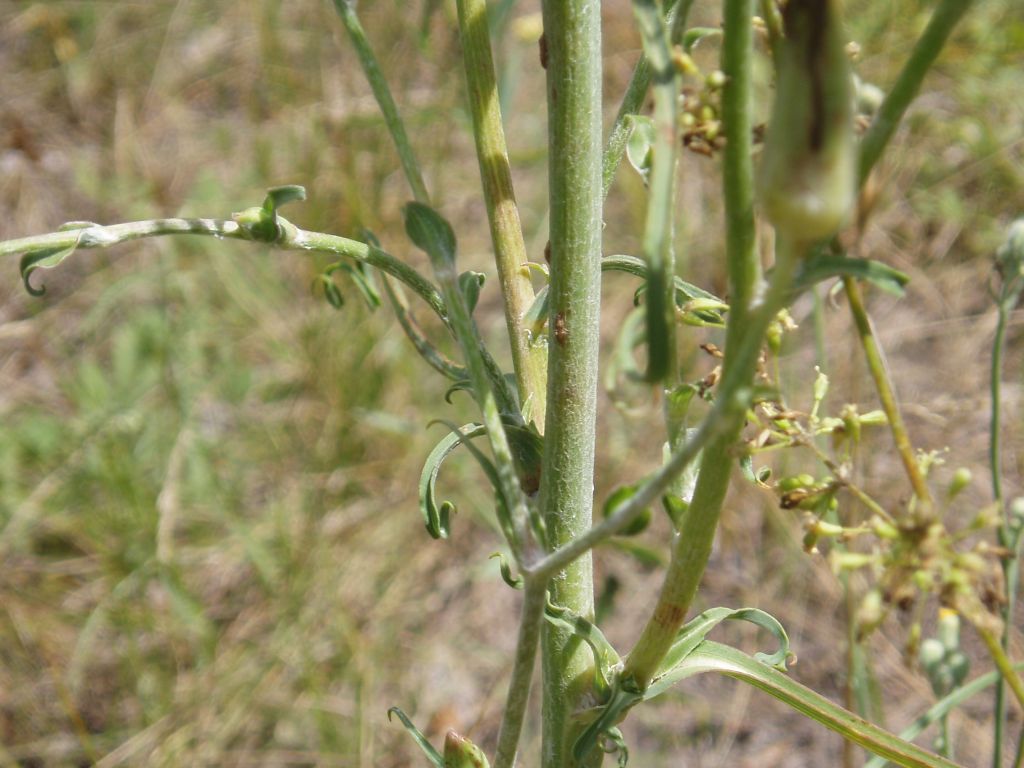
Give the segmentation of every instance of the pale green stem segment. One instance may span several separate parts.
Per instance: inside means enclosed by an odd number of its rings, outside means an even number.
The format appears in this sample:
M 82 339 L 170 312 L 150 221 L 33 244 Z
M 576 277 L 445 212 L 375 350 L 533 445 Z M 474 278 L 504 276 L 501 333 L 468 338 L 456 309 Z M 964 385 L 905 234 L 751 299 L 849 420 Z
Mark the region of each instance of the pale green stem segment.
M 858 175 L 859 183 L 863 185 L 894 133 L 907 109 L 917 94 L 926 74 L 938 56 L 950 34 L 974 0 L 941 0 L 891 90 L 884 100 L 860 146 Z M 897 405 L 895 395 L 880 351 L 871 328 L 859 284 L 851 277 L 844 277 L 843 281 L 871 374 L 890 425 L 899 456 L 920 504 L 914 517 L 926 523 L 933 515 L 931 494 L 917 463 L 913 448 Z
M 684 622 L 708 561 L 722 506 L 735 462 L 734 450 L 752 394 L 751 389 L 766 330 L 787 301 L 798 258 L 793 244 L 779 243 L 776 252 L 776 262 L 766 296 L 747 315 L 744 334 L 739 335 L 736 347 L 727 348 L 722 380 L 716 395 L 716 405 L 704 425 L 714 419 L 717 424 L 713 435 L 704 448 L 699 476 L 691 503 L 679 524 L 679 532 L 657 604 L 628 659 L 622 674 L 624 680 L 630 680 L 637 690 L 644 690 L 671 646 Z M 735 320 L 730 309 L 729 327 Z
M 715 671 L 753 685 L 799 712 L 876 754 L 906 768 L 958 768 L 955 764 L 902 739 L 844 709 L 812 690 L 801 685 L 782 672 L 762 663 L 731 647 L 706 640 L 686 660 L 686 666 L 698 671 Z
M 551 270 L 549 318 L 547 419 L 539 507 L 545 512 L 550 547 L 560 547 L 590 529 L 592 513 L 599 341 L 602 218 L 601 169 L 601 3 L 597 0 L 546 0 L 542 3 L 545 38 L 548 52 L 547 79 Z M 585 646 L 568 631 L 549 625 L 542 630 L 544 687 L 542 768 L 565 768 L 572 765 L 571 749 L 579 732 L 570 715 L 592 677 L 593 658 Z M 593 616 L 593 577 L 590 557 L 586 554 L 553 577 L 549 588 L 552 602 L 586 618 Z
M 944 46 L 953 29 L 975 0 L 939 0 L 937 7 L 892 88 L 883 101 L 868 130 L 861 142 L 859 164 L 859 181 L 863 184 L 888 144 L 909 105 L 917 95 L 924 78 Z
M 1024 713 L 1024 684 L 1002 646 L 996 633 L 980 626 L 975 626 L 1003 679 L 1008 685 L 1017 701 L 1020 708 Z
M 672 245 L 674 189 L 676 170 L 677 123 L 679 82 L 671 56 L 668 30 L 656 0 L 633 0 L 634 14 L 641 32 L 644 50 L 654 81 L 654 123 L 655 139 L 652 147 L 653 159 L 649 182 L 649 191 L 643 245 L 644 255 L 649 267 L 645 297 L 648 368 L 645 378 L 648 382 L 674 381 L 676 368 L 674 279 L 675 265 Z
M 458 16 L 469 102 L 481 179 L 495 253 L 495 259 L 504 302 L 506 321 L 521 405 L 529 409 L 528 418 L 543 430 L 545 419 L 546 375 L 546 347 L 532 338 L 523 318 L 534 301 L 534 291 L 525 264 L 528 260 L 513 186 L 503 125 L 488 27 L 487 5 L 485 0 L 458 0 Z
M 515 761 L 529 695 L 546 600 L 547 578 L 527 578 L 525 588 L 515 656 L 505 707 L 499 733 L 494 768 L 513 768 Z
M 416 200 L 429 205 L 429 197 L 420 168 L 395 102 L 357 14 L 355 0 L 332 0 L 355 49 L 365 76 L 369 83 L 396 147 L 403 170 Z
M 1010 524 L 1002 488 L 1001 423 L 1001 385 L 1006 329 L 1010 312 L 1016 303 L 1016 297 L 1010 299 L 1001 296 L 997 298 L 997 325 L 993 342 L 990 378 L 990 426 L 989 459 L 993 497 L 1003 514 L 1003 522 L 1000 529 L 1000 543 L 1005 547 L 1012 547 L 1016 542 L 1010 532 Z M 1009 646 L 1009 634 L 1013 623 L 1020 576 L 1019 556 L 1017 552 L 1003 559 L 1003 572 L 1006 591 L 1006 602 L 1002 611 L 1004 626 L 1001 646 L 1005 651 Z M 994 696 L 994 736 L 993 765 L 998 768 L 1002 765 L 1002 751 L 1006 716 L 1005 689 L 1001 679 L 996 685 Z M 1024 752 L 1024 732 L 1022 732 L 1018 748 L 1018 762 Z
M 895 393 L 879 346 L 866 311 L 860 286 L 854 279 L 847 276 L 843 278 L 843 284 L 865 356 L 883 410 L 886 414 L 898 453 L 919 504 L 915 508 L 912 513 L 915 524 L 926 525 L 933 519 L 932 497 L 924 476 L 920 468 L 898 406 Z
M 116 224 L 108 226 L 94 224 L 47 234 L 0 242 L 0 257 L 5 256 L 63 249 L 80 249 L 103 248 L 142 238 L 169 235 L 203 235 L 223 239 L 253 240 L 245 228 L 233 220 L 202 218 L 168 218 Z M 442 297 L 435 287 L 415 269 L 382 250 L 358 241 L 334 235 L 302 230 L 279 218 L 282 225 L 280 237 L 272 243 L 273 247 L 284 250 L 300 250 L 337 255 L 366 263 L 399 280 L 420 296 L 441 319 L 447 323 L 447 313 Z
M 642 55 L 636 65 L 609 133 L 602 161 L 602 197 L 606 198 L 625 151 L 630 132 L 627 117 L 638 113 L 642 108 L 652 77 L 652 68 L 646 55 Z M 669 0 L 665 3 L 666 21 L 671 25 L 671 43 L 676 44 L 683 33 L 693 0 Z
M 740 338 L 747 333 L 744 322 L 760 277 L 760 263 L 756 248 L 756 232 L 754 214 L 755 189 L 753 165 L 752 73 L 754 0 L 725 0 L 724 9 L 721 69 L 726 79 L 722 92 L 721 106 L 725 143 L 722 155 L 723 195 L 725 210 L 727 270 L 729 278 L 729 317 L 726 340 L 726 365 L 728 365 L 728 348 L 737 346 Z

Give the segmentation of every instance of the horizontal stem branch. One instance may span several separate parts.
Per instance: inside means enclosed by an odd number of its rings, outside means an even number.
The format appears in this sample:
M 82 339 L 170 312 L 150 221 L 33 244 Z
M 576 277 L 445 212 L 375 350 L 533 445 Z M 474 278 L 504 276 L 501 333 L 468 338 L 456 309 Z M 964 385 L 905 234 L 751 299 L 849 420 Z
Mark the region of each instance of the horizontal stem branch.
M 194 218 L 166 218 L 109 225 L 88 224 L 72 229 L 0 242 L 0 257 L 13 255 L 66 250 L 70 253 L 79 249 L 104 248 L 143 238 L 172 235 L 196 235 L 227 239 L 254 241 L 246 227 L 230 219 Z M 344 237 L 299 229 L 280 218 L 281 236 L 271 245 L 282 250 L 300 250 L 341 256 L 373 266 L 399 280 L 418 294 L 445 323 L 449 322 L 443 298 L 433 284 L 412 267 L 379 248 Z

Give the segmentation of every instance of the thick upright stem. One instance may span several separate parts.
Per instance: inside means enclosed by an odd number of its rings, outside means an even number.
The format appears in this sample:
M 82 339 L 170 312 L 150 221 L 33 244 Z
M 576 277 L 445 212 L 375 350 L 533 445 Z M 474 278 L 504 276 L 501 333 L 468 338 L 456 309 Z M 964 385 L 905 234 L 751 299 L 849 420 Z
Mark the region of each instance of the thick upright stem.
M 601 168 L 601 29 L 599 0 L 547 0 L 542 4 L 547 51 L 547 95 L 549 114 L 549 170 L 551 270 L 549 321 L 548 398 L 540 504 L 545 513 L 550 547 L 558 547 L 589 529 L 592 513 L 599 333 L 602 217 Z M 570 714 L 591 679 L 593 661 L 585 646 L 566 632 L 547 625 L 542 642 L 544 685 L 542 768 L 565 768 L 572 765 L 571 747 L 576 735 Z M 550 581 L 551 601 L 583 616 L 593 616 L 593 579 L 590 555 L 579 558 Z
M 487 20 L 486 0 L 458 0 L 458 13 L 470 109 L 473 118 L 475 142 L 499 279 L 505 306 L 506 320 L 520 400 L 529 410 L 528 415 L 540 428 L 544 427 L 546 387 L 546 348 L 541 344 L 533 344 L 523 319 L 534 300 L 533 286 L 524 268 L 527 257 L 512 181 L 501 115 Z

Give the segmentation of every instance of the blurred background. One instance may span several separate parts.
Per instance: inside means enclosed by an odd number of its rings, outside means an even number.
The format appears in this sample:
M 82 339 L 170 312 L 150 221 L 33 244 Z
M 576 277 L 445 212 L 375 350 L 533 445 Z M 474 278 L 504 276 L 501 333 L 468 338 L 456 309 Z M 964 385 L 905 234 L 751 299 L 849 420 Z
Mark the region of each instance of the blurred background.
M 451 726 L 491 748 L 500 716 L 515 636 L 519 597 L 502 583 L 490 554 L 499 547 L 487 492 L 470 457 L 456 455 L 441 472 L 441 491 L 460 505 L 450 541 L 431 541 L 417 511 L 416 482 L 424 457 L 443 433 L 430 419 L 473 420 L 469 398 L 442 399 L 447 385 L 417 358 L 386 308 L 371 313 L 350 284 L 339 283 L 348 302 L 336 311 L 311 286 L 327 260 L 210 238 L 164 238 L 79 254 L 43 279 L 48 293 L 39 300 L 24 293 L 13 258 L 0 281 L 0 766 L 399 766 L 423 764 L 410 738 L 384 714 L 400 705 L 437 744 Z M 310 197 L 285 211 L 301 227 L 353 236 L 369 228 L 387 249 L 430 271 L 404 237 L 400 208 L 410 196 L 382 121 L 330 3 L 208 0 L 0 2 L 0 240 L 51 231 L 67 220 L 114 222 L 166 216 L 222 216 L 260 202 L 268 185 L 303 183 Z M 1011 220 L 1024 212 L 1024 14 L 1018 2 L 982 0 L 956 33 L 885 159 L 862 252 L 908 273 L 913 281 L 904 300 L 872 292 L 868 298 L 918 447 L 944 451 L 939 484 L 963 465 L 976 479 L 948 515 L 953 528 L 987 502 L 987 375 L 995 313 L 989 291 L 993 254 Z M 455 225 L 464 264 L 491 275 L 476 314 L 500 361 L 509 364 L 462 81 L 452 2 L 363 1 L 359 8 L 413 137 L 436 205 Z M 736 482 L 700 605 L 758 606 L 784 621 L 800 659 L 792 675 L 840 702 L 847 696 L 844 591 L 822 558 L 803 553 L 799 519 L 770 492 Z M 624 728 L 637 766 L 797 766 L 842 764 L 843 742 L 747 686 L 704 676 L 632 714 Z M 530 255 L 542 261 L 547 228 L 544 87 L 537 51 L 538 2 L 494 3 L 497 55 L 518 197 Z M 816 361 L 834 381 L 827 407 L 877 408 L 842 301 L 825 304 L 825 359 L 816 359 L 809 301 L 799 302 L 782 372 L 795 406 L 809 406 Z M 668 527 L 659 519 L 641 538 L 601 548 L 596 558 L 604 622 L 612 642 L 627 650 L 657 593 Z M 646 390 L 602 393 L 597 500 L 660 461 L 660 407 Z M 691 152 L 683 161 L 677 243 L 685 277 L 717 293 L 724 291 L 717 161 Z M 927 18 L 930 2 L 847 0 L 845 8 L 863 79 L 887 88 Z M 884 724 L 897 731 L 932 702 L 929 684 L 901 658 L 909 618 L 895 615 L 868 642 Z M 1021 320 L 1011 319 L 1004 391 L 1006 496 L 1022 494 Z M 610 121 L 640 49 L 628 1 L 606 1 L 606 104 Z M 623 169 L 608 201 L 605 253 L 638 253 L 645 194 L 636 176 Z M 861 455 L 857 477 L 882 502 L 896 508 L 909 495 L 885 431 L 876 432 Z M 988 695 L 969 702 L 950 722 L 964 764 L 988 764 Z M 631 307 L 634 282 L 615 274 L 605 280 L 606 349 Z M 714 365 L 696 346 L 720 336 L 690 328 L 681 340 L 696 379 Z M 717 3 L 697 2 L 692 22 L 717 26 Z M 777 471 L 815 470 L 810 458 L 791 452 Z M 711 39 L 694 54 L 702 67 L 714 69 L 717 44 Z M 744 645 L 757 639 L 727 627 L 721 636 Z M 539 737 L 535 719 L 526 734 L 527 757 Z

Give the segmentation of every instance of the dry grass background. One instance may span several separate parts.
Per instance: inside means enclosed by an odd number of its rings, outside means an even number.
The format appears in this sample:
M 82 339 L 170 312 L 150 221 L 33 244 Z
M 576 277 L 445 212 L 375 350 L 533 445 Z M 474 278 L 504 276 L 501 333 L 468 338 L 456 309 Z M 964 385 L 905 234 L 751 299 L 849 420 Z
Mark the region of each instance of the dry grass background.
M 162 240 L 81 255 L 48 278 L 45 299 L 26 297 L 11 262 L 0 289 L 0 766 L 400 766 L 419 764 L 410 741 L 383 713 L 399 704 L 436 739 L 453 726 L 490 745 L 498 721 L 515 630 L 516 600 L 486 556 L 497 547 L 485 491 L 467 460 L 447 464 L 442 481 L 461 505 L 452 541 L 429 541 L 416 512 L 415 477 L 438 431 L 424 428 L 431 417 L 470 418 L 466 402 L 442 403 L 443 386 L 414 356 L 386 311 L 369 313 L 352 290 L 340 314 L 309 291 L 318 266 L 306 257 L 205 240 Z M 259 202 L 269 184 L 303 183 L 311 198 L 289 212 L 301 226 L 352 235 L 367 226 L 392 250 L 417 260 L 400 229 L 400 208 L 407 195 L 382 123 L 328 2 L 193 0 L 0 2 L 0 238 L 51 230 L 68 218 L 108 222 L 166 215 L 222 215 Z M 947 51 L 885 162 L 880 201 L 862 250 L 912 274 L 907 299 L 871 295 L 871 307 L 918 446 L 950 449 L 940 479 L 960 465 L 976 472 L 961 517 L 985 501 L 986 377 L 994 314 L 987 290 L 992 254 L 1011 218 L 1024 212 L 1024 101 L 1020 73 L 1024 18 L 1015 3 L 983 0 Z M 743 489 L 732 497 L 701 598 L 704 604 L 757 605 L 784 620 L 800 658 L 793 675 L 836 699 L 843 698 L 843 592 L 825 564 L 801 553 L 799 523 L 767 494 Z M 444 8 L 433 17 L 420 44 L 421 3 L 363 2 L 364 18 L 407 119 L 439 207 L 455 224 L 466 263 L 487 270 L 488 243 L 458 65 L 455 29 Z M 838 766 L 842 743 L 764 696 L 730 681 L 703 677 L 630 717 L 625 729 L 637 766 Z M 508 80 L 510 138 L 527 242 L 539 259 L 545 239 L 543 87 L 534 43 L 515 36 L 515 23 L 499 47 Z M 915 0 L 848 0 L 851 35 L 862 44 L 861 74 L 883 86 L 890 82 L 928 8 Z M 722 288 L 715 163 L 693 155 L 683 163 L 681 246 L 693 281 Z M 656 406 L 617 410 L 603 399 L 598 498 L 657 462 Z M 928 684 L 900 660 L 905 630 L 897 616 L 869 641 L 890 727 L 901 728 L 930 702 Z M 622 583 L 607 633 L 627 648 L 659 584 L 659 572 L 607 547 L 598 556 L 599 579 Z M 826 311 L 833 409 L 849 400 L 875 407 L 842 303 Z M 1020 314 L 1011 327 L 1004 385 L 1008 495 L 1022 494 Z M 627 1 L 606 2 L 608 104 L 611 111 L 639 50 Z M 636 252 L 643 204 L 637 182 L 623 173 L 609 203 L 606 252 Z M 866 446 L 858 472 L 876 496 L 895 506 L 907 492 L 884 433 Z M 988 764 L 988 700 L 977 699 L 952 718 L 958 753 L 966 766 Z M 814 361 L 809 305 L 794 309 L 800 325 L 784 368 L 795 402 L 808 402 Z M 630 302 L 632 286 L 616 276 L 607 280 L 608 342 Z M 501 312 L 492 279 L 477 315 L 498 339 Z M 714 4 L 698 3 L 698 21 L 715 24 Z M 643 541 L 658 550 L 666 531 L 656 526 Z M 537 9 L 524 0 L 512 12 L 519 19 Z

